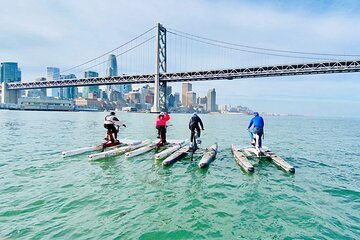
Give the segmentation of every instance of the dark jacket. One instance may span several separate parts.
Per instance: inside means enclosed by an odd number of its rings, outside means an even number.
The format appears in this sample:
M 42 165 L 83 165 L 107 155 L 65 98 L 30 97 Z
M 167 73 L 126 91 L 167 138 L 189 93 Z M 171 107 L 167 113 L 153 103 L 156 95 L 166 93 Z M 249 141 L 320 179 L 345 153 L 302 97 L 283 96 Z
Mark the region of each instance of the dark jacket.
M 194 117 L 191 117 L 189 124 L 189 129 L 191 129 L 199 126 L 200 123 L 201 129 L 205 128 L 203 126 L 202 119 L 201 121 L 200 117 L 196 116 L 192 116 Z

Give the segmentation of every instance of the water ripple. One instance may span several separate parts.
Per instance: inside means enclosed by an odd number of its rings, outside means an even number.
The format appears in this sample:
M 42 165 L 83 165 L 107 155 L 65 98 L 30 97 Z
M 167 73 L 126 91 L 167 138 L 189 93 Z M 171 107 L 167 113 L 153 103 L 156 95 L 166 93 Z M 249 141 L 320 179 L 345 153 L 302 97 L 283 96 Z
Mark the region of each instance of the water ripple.
M 230 149 L 231 143 L 247 144 L 248 136 L 241 126 L 247 126 L 249 116 L 203 115 L 203 120 L 207 128 L 202 137 L 204 147 L 218 141 L 220 150 L 216 159 L 207 170 L 196 167 L 200 156 L 196 156 L 193 162 L 187 158 L 167 168 L 153 158 L 154 152 L 129 159 L 119 156 L 102 161 L 89 162 L 86 154 L 62 159 L 60 151 L 96 144 L 104 137 L 103 113 L 67 113 L 0 111 L 0 132 L 7 136 L 21 136 L 18 141 L 8 138 L 1 138 L 0 147 L 0 238 L 21 239 L 237 239 L 357 239 L 360 233 L 360 190 L 359 133 L 339 142 L 339 138 L 355 120 L 290 117 L 266 117 L 267 127 L 266 145 L 296 167 L 296 174 L 288 174 L 264 159 L 251 158 L 256 170 L 253 174 L 244 173 L 236 163 Z M 119 113 L 120 118 L 131 124 L 120 135 L 140 139 L 155 137 L 153 126 L 154 116 L 150 114 Z M 188 122 L 188 114 L 174 114 L 171 120 L 173 125 L 169 130 L 169 138 L 188 138 L 188 132 L 184 130 L 184 122 Z M 301 126 L 301 131 L 294 131 L 293 126 Z

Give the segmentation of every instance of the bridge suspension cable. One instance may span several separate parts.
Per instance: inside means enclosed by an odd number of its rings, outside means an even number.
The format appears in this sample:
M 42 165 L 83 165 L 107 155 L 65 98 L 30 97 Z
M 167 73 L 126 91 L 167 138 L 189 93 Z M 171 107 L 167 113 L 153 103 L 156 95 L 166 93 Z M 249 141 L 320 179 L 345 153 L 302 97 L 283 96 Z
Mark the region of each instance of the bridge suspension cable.
M 170 33 L 187 39 L 203 43 L 209 45 L 232 50 L 244 52 L 257 54 L 262 55 L 274 56 L 279 57 L 294 58 L 298 59 L 325 60 L 340 60 L 342 59 L 326 58 L 313 57 L 299 56 L 289 55 L 273 53 L 262 52 L 249 50 L 242 49 L 229 46 L 222 45 L 210 42 L 209 41 L 199 40 L 195 38 L 179 34 L 174 32 L 168 31 Z M 234 46 L 235 46 L 235 44 L 231 44 Z M 277 51 L 280 52 L 282 51 Z M 331 55 L 326 55 L 329 56 Z
M 156 36 L 151 36 L 151 37 L 132 47 L 122 52 L 115 55 L 117 57 L 121 56 L 131 51 L 132 50 L 137 48 L 154 39 L 155 37 Z M 100 62 L 82 69 L 82 70 L 73 73 L 75 74 L 86 70 L 93 69 L 93 68 L 101 65 L 108 62 L 108 60 L 105 60 Z M 101 57 L 98 57 L 92 60 L 87 62 L 88 63 L 93 62 L 93 61 L 98 59 Z M 111 51 L 101 56 L 103 57 L 111 53 Z M 83 66 L 86 64 L 82 64 L 82 65 L 77 66 Z M 71 69 L 76 69 L 77 67 L 75 67 Z
M 132 39 L 121 45 L 96 57 L 76 66 L 67 69 L 61 72 L 66 73 L 68 73 L 73 70 L 78 69 L 91 63 L 97 61 L 102 58 L 107 56 L 112 53 L 133 43 L 139 39 L 155 29 L 155 27 L 153 27 L 148 30 Z M 143 45 L 156 37 L 153 34 L 152 36 L 141 42 L 133 46 L 128 49 L 122 51 L 122 52 L 115 54 L 115 56 L 120 56 L 125 54 Z M 73 73 L 78 73 L 98 66 L 107 62 L 109 60 L 105 60 L 90 66 L 85 67 L 78 71 L 77 71 Z
M 329 53 L 307 52 L 298 51 L 282 50 L 278 49 L 266 48 L 252 46 L 246 45 L 227 42 L 213 39 L 199 36 L 192 34 L 187 33 L 170 28 L 167 28 L 169 33 L 170 33 L 191 39 L 196 41 L 200 41 L 197 39 L 207 40 L 205 41 L 214 42 L 220 44 L 251 49 L 268 51 L 272 52 L 289 53 L 293 54 L 310 55 L 326 56 L 339 57 L 360 57 L 360 54 L 347 54 Z M 265 54 L 269 54 L 267 53 L 258 52 L 248 51 L 252 53 Z M 218 45 L 214 44 L 214 46 L 224 47 L 226 47 L 222 45 Z M 235 50 L 240 50 L 242 49 L 232 48 Z M 286 55 L 275 55 L 278 56 L 288 56 Z M 210 44 L 211 43 L 205 42 L 202 43 L 206 43 Z M 310 58 L 313 59 L 315 58 Z

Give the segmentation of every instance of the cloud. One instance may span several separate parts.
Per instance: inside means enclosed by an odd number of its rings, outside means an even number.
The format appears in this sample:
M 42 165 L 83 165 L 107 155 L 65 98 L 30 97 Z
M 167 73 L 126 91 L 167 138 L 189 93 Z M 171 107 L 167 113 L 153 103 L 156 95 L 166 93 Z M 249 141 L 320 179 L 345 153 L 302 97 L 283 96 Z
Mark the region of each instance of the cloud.
M 208 0 L 156 1 L 80 0 L 74 1 L 66 0 L 60 1 L 29 0 L 25 1 L 3 1 L 0 19 L 0 61 L 17 61 L 22 69 L 24 80 L 29 81 L 39 76 L 45 76 L 46 66 L 56 66 L 63 69 L 78 65 L 124 43 L 154 26 L 159 21 L 167 27 L 193 34 L 223 41 L 259 47 L 296 51 L 350 54 L 360 54 L 360 32 L 354 29 L 355 23 L 360 22 L 360 16 L 357 14 L 360 8 L 357 1 L 307 1 L 212 1 Z M 254 65 L 265 65 L 283 62 L 307 62 L 311 60 L 303 59 L 282 58 L 225 50 L 217 50 L 213 47 L 197 45 L 186 46 L 194 52 L 180 60 L 179 55 L 169 52 L 169 66 L 177 65 L 173 69 L 204 69 L 226 67 L 240 67 Z M 289 96 L 296 94 L 290 89 L 296 85 L 287 78 L 277 79 L 270 80 L 238 80 L 230 82 L 233 92 L 241 92 L 241 96 L 250 98 L 255 95 L 246 93 L 256 91 L 256 84 L 261 83 L 267 91 L 275 96 L 282 96 L 281 93 L 287 91 Z M 223 94 L 228 91 L 229 81 L 194 83 L 200 94 L 206 92 L 208 88 L 216 86 L 222 104 L 231 99 L 230 94 Z M 332 82 L 334 89 L 345 89 L 342 85 L 342 75 L 334 77 L 340 82 Z M 350 77 L 348 88 L 359 88 L 354 82 L 359 76 L 355 74 Z M 316 93 L 302 86 L 300 95 L 309 96 Z M 314 86 L 321 86 L 318 76 L 311 76 Z M 333 98 L 344 98 L 344 94 L 332 91 Z M 145 53 L 141 53 L 138 58 L 124 61 L 140 61 Z M 328 96 L 327 91 L 322 91 L 319 95 Z M 169 41 L 175 39 L 168 34 Z

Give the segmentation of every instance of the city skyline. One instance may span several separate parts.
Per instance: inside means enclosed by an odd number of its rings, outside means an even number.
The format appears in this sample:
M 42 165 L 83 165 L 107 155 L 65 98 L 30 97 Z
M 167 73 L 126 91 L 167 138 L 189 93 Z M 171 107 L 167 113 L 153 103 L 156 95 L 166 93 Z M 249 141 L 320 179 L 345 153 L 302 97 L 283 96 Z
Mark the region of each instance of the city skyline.
M 84 10 L 82 1 L 73 2 L 65 1 L 56 4 L 44 1 L 40 4 L 31 1 L 23 2 L 7 2 L 5 5 L 8 10 L 0 18 L 4 23 L 0 28 L 2 35 L 0 47 L 0 62 L 18 61 L 24 81 L 32 81 L 36 78 L 44 76 L 45 66 L 56 66 L 62 69 L 74 66 L 125 42 L 159 22 L 171 27 L 202 36 L 225 41 L 262 47 L 298 51 L 332 53 L 355 55 L 360 53 L 359 41 L 360 33 L 348 27 L 359 20 L 358 12 L 360 8 L 358 1 L 289 1 L 285 3 L 280 1 L 257 1 L 230 2 L 226 4 L 209 1 L 198 1 L 172 2 L 172 4 L 155 4 L 151 1 L 147 2 L 135 1 L 130 3 L 118 1 L 112 2 L 113 8 L 104 7 L 101 1 L 94 1 Z M 360 98 L 357 93 L 360 89 L 359 74 L 343 74 L 291 77 L 282 77 L 228 81 L 222 81 L 194 83 L 193 90 L 201 95 L 205 95 L 208 88 L 216 88 L 221 93 L 217 97 L 219 104 L 245 105 L 258 111 L 312 115 L 338 115 L 342 116 L 353 115 L 360 116 Z M 110 14 L 118 7 L 122 8 L 132 26 L 116 24 L 116 14 Z M 140 21 L 131 13 L 133 9 L 147 9 Z M 109 37 L 88 39 L 86 32 L 99 32 Z M 188 11 L 188 18 L 173 12 L 174 8 Z M 86 18 L 90 13 L 101 17 L 96 20 Z M 174 91 L 179 92 L 180 84 L 172 84 Z M 44 25 L 43 19 L 49 16 L 54 16 Z

